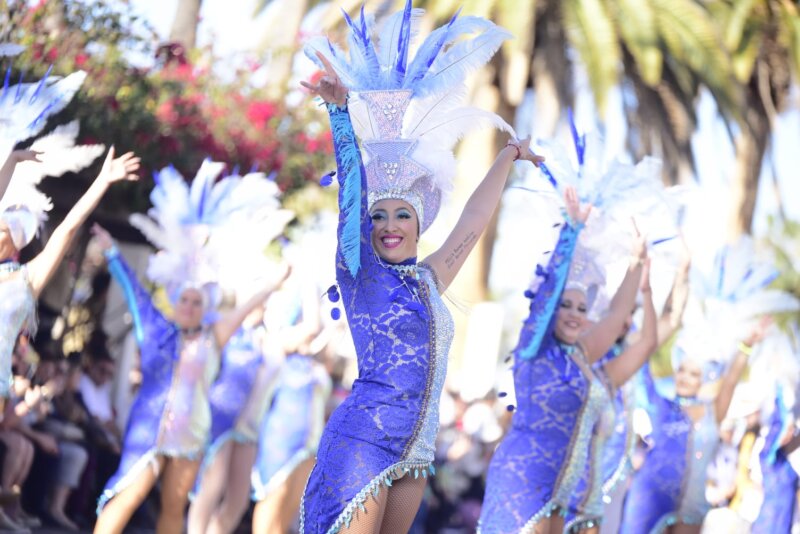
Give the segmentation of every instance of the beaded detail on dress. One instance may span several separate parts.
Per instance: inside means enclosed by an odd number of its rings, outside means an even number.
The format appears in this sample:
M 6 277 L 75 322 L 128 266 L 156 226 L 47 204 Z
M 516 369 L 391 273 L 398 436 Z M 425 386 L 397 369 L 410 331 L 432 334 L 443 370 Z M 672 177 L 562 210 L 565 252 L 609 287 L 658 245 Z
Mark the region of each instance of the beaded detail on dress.
M 35 316 L 36 304 L 27 277 L 27 271 L 23 265 L 6 275 L 4 279 L 0 276 L 0 398 L 8 398 L 12 379 L 11 364 L 13 349 L 17 338 L 22 329 L 26 327 L 30 330 L 35 329 Z
M 195 458 L 202 454 L 207 442 L 211 425 L 211 418 L 208 391 L 218 372 L 220 363 L 220 355 L 213 331 L 205 328 L 197 338 L 187 340 L 182 335 L 179 344 L 179 357 L 175 365 L 171 384 L 163 414 L 161 419 L 155 453 L 167 456 Z

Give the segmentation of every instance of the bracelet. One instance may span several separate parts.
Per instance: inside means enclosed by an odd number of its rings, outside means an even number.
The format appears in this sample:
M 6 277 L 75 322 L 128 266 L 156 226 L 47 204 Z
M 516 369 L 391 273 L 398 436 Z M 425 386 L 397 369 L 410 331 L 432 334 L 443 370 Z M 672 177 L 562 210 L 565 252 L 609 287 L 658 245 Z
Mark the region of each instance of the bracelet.
M 521 155 L 521 148 L 516 144 L 509 142 L 508 142 L 506 146 L 507 147 L 512 147 L 516 149 L 516 155 L 513 160 L 513 161 L 517 161 L 520 159 Z
M 748 345 L 741 341 L 738 344 L 738 351 L 748 356 L 752 355 L 753 351 L 753 347 Z
M 640 266 L 644 265 L 644 261 L 642 258 L 638 257 L 631 256 L 630 259 L 630 266 L 633 267 Z

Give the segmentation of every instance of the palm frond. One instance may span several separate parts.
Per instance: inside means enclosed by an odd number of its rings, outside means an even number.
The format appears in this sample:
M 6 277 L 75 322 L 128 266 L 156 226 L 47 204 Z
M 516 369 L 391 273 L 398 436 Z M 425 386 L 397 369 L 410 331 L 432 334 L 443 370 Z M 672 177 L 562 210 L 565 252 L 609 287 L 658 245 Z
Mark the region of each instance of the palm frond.
M 568 39 L 581 58 L 588 74 L 590 84 L 601 116 L 605 114 L 606 100 L 610 89 L 618 83 L 621 54 L 617 34 L 609 14 L 601 0 L 576 0 L 562 3 L 566 33 Z

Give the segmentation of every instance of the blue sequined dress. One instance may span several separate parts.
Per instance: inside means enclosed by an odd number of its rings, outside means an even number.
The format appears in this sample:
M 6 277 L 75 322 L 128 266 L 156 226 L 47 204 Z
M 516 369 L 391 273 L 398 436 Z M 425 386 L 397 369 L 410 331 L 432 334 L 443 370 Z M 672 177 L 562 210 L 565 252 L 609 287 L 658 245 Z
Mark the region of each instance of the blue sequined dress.
M 272 400 L 281 369 L 282 358 L 264 351 L 263 341 L 265 334 L 263 326 L 258 327 L 240 327 L 224 347 L 219 375 L 209 390 L 209 399 L 211 414 L 210 440 L 196 484 L 198 488 L 205 470 L 210 466 L 221 447 L 231 440 L 245 444 L 257 444 L 261 424 Z
M 8 262 L 1 265 L 8 266 L 6 272 L 0 271 L 0 398 L 8 398 L 12 379 L 12 371 L 11 366 L 13 350 L 17 338 L 25 326 L 31 331 L 35 326 L 35 319 L 36 303 L 29 282 L 26 268 L 14 262 Z
M 591 447 L 591 459 L 585 470 L 570 507 L 566 525 L 567 530 L 578 531 L 601 524 L 610 512 L 618 522 L 622 503 L 611 502 L 619 486 L 633 473 L 632 460 L 635 438 L 632 428 L 632 381 L 613 391 L 605 373 L 605 365 L 622 353 L 624 346 L 617 344 L 599 361 L 593 367 L 599 378 L 609 392 L 609 402 L 604 406 L 602 415 L 593 433 Z
M 635 474 L 626 498 L 620 533 L 625 534 L 660 533 L 675 523 L 701 524 L 710 507 L 705 497 L 708 464 L 713 460 L 719 439 L 718 428 L 712 403 L 705 403 L 705 414 L 695 423 L 689 418 L 678 401 L 663 397 L 657 390 L 647 363 L 642 374 L 650 406 L 650 416 L 652 420 L 652 447 L 648 452 L 642 466 Z
M 565 532 L 577 532 L 594 527 L 600 524 L 604 511 L 603 497 L 605 488 L 604 467 L 604 459 L 607 445 L 614 433 L 615 411 L 613 400 L 614 393 L 602 365 L 594 365 L 593 369 L 594 375 L 591 379 L 606 391 L 607 395 L 600 407 L 600 415 L 594 426 L 590 439 L 589 448 L 589 457 L 571 499 L 565 523 Z
M 785 422 L 785 409 L 780 395 L 776 400 L 776 405 L 770 421 L 769 429 L 764 446 L 759 456 L 762 474 L 762 482 L 764 498 L 759 514 L 751 529 L 751 534 L 769 534 L 788 533 L 792 531 L 793 518 L 798 487 L 798 476 L 785 453 L 780 447 L 779 440 L 786 431 Z
M 165 318 L 154 306 L 148 293 L 139 283 L 135 274 L 113 248 L 107 255 L 109 271 L 122 288 L 134 320 L 135 335 L 139 345 L 142 383 L 132 407 L 123 440 L 121 459 L 117 472 L 107 482 L 98 505 L 98 513 L 108 501 L 129 485 L 160 456 L 179 457 L 197 459 L 202 455 L 207 443 L 210 426 L 210 411 L 207 394 L 219 368 L 220 354 L 213 332 L 205 327 L 195 339 L 187 340 L 176 326 Z
M 331 390 L 331 381 L 325 369 L 310 356 L 293 354 L 286 359 L 276 389 L 273 402 L 261 425 L 258 451 L 251 478 L 253 490 L 253 500 L 259 501 L 264 499 L 284 482 L 298 465 L 315 455 L 325 421 L 325 405 Z
M 424 477 L 431 471 L 439 420 L 438 405 L 444 382 L 448 352 L 453 334 L 453 321 L 439 294 L 435 274 L 431 268 L 421 263 L 416 268 L 417 278 L 405 274 L 380 261 L 372 247 L 370 237 L 371 221 L 368 213 L 366 176 L 347 108 L 329 107 L 340 187 L 339 198 L 340 209 L 336 272 L 342 300 L 356 349 L 359 376 L 354 382 L 351 395 L 334 411 L 323 432 L 315 466 L 308 481 L 301 508 L 301 531 L 308 533 L 332 533 L 349 524 L 354 514 L 362 513 L 365 501 L 402 476 Z M 360 239 L 357 252 L 361 266 L 355 274 L 348 269 L 345 258 L 349 251 L 343 249 L 343 236 L 349 217 L 358 217 Z M 349 206 L 344 194 L 348 180 L 360 180 L 360 195 L 355 206 Z
M 579 346 L 569 346 L 558 342 L 552 331 L 579 231 L 568 225 L 564 225 L 546 273 L 545 280 L 534 296 L 514 354 L 514 381 L 517 405 L 511 428 L 496 450 L 490 464 L 478 531 L 485 534 L 531 533 L 542 519 L 557 511 L 565 513 L 588 458 L 590 437 L 607 393 L 599 382 L 591 380 L 591 370 Z

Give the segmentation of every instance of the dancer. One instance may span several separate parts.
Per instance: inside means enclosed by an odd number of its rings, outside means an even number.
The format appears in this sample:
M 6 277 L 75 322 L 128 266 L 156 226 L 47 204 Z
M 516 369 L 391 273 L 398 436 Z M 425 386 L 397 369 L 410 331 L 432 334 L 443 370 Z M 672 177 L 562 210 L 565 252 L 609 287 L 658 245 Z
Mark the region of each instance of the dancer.
M 224 350 L 220 373 L 209 393 L 211 416 L 210 440 L 198 477 L 189 513 L 188 530 L 191 534 L 232 532 L 240 522 L 250 502 L 250 476 L 256 454 L 260 425 L 271 402 L 284 357 L 277 349 L 268 347 L 266 326 L 264 322 L 265 305 L 256 306 Z M 250 217 L 239 216 L 217 231 L 208 244 L 215 252 L 215 256 L 223 259 L 218 278 L 220 286 L 234 292 L 238 302 L 243 302 L 251 288 L 259 286 L 263 278 L 278 270 L 285 274 L 279 283 L 283 283 L 288 271 L 265 256 L 264 251 L 284 230 L 295 213 L 280 208 L 278 185 L 271 181 L 271 196 L 263 198 L 261 208 Z
M 51 207 L 50 199 L 38 191 L 32 184 L 22 184 L 6 194 L 0 205 L 0 406 L 8 398 L 11 381 L 11 356 L 18 335 L 23 329 L 33 333 L 36 328 L 36 301 L 63 258 L 79 228 L 98 204 L 109 186 L 117 181 L 138 179 L 139 159 L 129 152 L 116 159 L 113 146 L 109 151 L 99 174 L 88 189 L 53 232 L 41 253 L 25 264 L 20 264 L 17 260 L 20 251 L 32 241 L 45 217 L 45 211 Z
M 282 534 L 288 531 L 297 515 L 303 491 L 314 461 L 325 420 L 325 406 L 331 390 L 331 381 L 325 369 L 315 361 L 315 354 L 320 351 L 318 340 L 321 336 L 321 322 L 316 284 L 306 281 L 303 309 L 299 323 L 275 334 L 282 339 L 283 348 L 287 355 L 279 380 L 273 404 L 261 426 L 257 459 L 252 473 L 253 499 L 256 503 L 253 518 L 253 531 L 268 534 Z
M 773 265 L 759 260 L 750 240 L 742 239 L 739 243 L 725 247 L 715 258 L 712 268 L 706 273 L 699 267 L 695 268 L 696 283 L 692 283 L 692 296 L 700 305 L 694 310 L 700 314 L 688 318 L 673 348 L 673 368 L 675 372 L 675 398 L 668 398 L 658 391 L 647 366 L 643 374 L 653 431 L 651 437 L 652 445 L 641 468 L 635 474 L 626 498 L 620 533 L 660 532 L 698 533 L 709 506 L 705 497 L 706 468 L 712 459 L 719 440 L 718 425 L 725 417 L 736 385 L 747 364 L 748 356 L 763 337 L 770 323 L 769 314 L 798 308 L 796 300 L 778 292 L 763 289 L 778 275 Z M 720 382 L 717 394 L 710 398 L 698 397 L 702 386 L 720 378 L 719 369 L 730 358 L 730 363 Z M 737 334 L 749 331 L 743 338 L 736 339 Z M 756 325 L 752 322 L 760 316 Z
M 589 330 L 585 330 L 586 313 L 592 305 L 598 281 L 590 254 L 582 247 L 574 260 L 578 235 L 588 216 L 588 208 L 581 209 L 576 191 L 569 186 L 565 192 L 567 218 L 541 284 L 536 290 L 514 354 L 514 381 L 518 405 L 512 421 L 512 427 L 498 447 L 491 461 L 478 532 L 499 533 L 562 532 L 564 525 L 563 517 L 587 459 L 590 436 L 603 405 L 608 401 L 608 393 L 593 376 L 590 365 L 610 349 L 633 306 L 647 253 L 645 242 L 637 230 L 629 267 L 605 317 Z
M 146 217 L 132 217 L 131 221 L 144 230 L 146 236 L 160 245 L 163 250 L 149 259 L 148 276 L 165 287 L 174 307 L 174 320 L 169 322 L 156 308 L 151 299 L 122 258 L 107 232 L 96 226 L 94 232 L 108 259 L 110 272 L 122 287 L 134 318 L 135 334 L 140 347 L 143 381 L 126 429 L 119 470 L 107 483 L 99 504 L 95 533 L 120 533 L 156 482 L 161 480 L 161 506 L 156 532 L 164 534 L 183 531 L 186 504 L 207 442 L 210 424 L 208 392 L 220 366 L 220 350 L 240 326 L 246 316 L 272 292 L 277 282 L 271 279 L 247 301 L 216 321 L 214 314 L 217 291 L 213 280 L 216 260 L 205 247 L 211 231 L 243 212 L 256 208 L 263 198 L 263 178 L 231 176 L 216 181 L 224 165 L 205 161 L 189 190 L 183 178 L 171 167 L 158 173 L 151 199 L 155 205 L 149 212 L 156 222 Z
M 620 533 L 657 533 L 669 530 L 676 533 L 699 533 L 704 518 L 710 507 L 705 498 L 705 481 L 708 464 L 713 458 L 719 438 L 718 425 L 725 416 L 735 387 L 747 364 L 747 359 L 753 348 L 763 337 L 766 322 L 757 327 L 741 341 L 737 354 L 722 380 L 718 394 L 709 402 L 698 398 L 701 386 L 713 377 L 713 366 L 687 354 L 679 362 L 675 376 L 676 396 L 674 400 L 663 397 L 657 389 L 649 370 L 649 365 L 645 365 L 644 382 L 651 408 L 653 421 L 651 439 L 654 445 L 648 452 L 643 466 L 635 474 L 626 499 Z
M 645 264 L 640 291 L 642 298 L 643 320 L 642 330 L 634 335 L 629 334 L 633 319 L 633 312 L 628 318 L 615 345 L 594 367 L 595 373 L 607 388 L 611 401 L 592 434 L 590 448 L 591 454 L 579 486 L 580 490 L 574 495 L 566 521 L 566 531 L 594 534 L 600 530 L 600 526 L 610 522 L 610 532 L 618 528 L 624 496 L 624 483 L 633 472 L 631 460 L 635 437 L 632 430 L 633 392 L 627 386 L 632 378 L 656 350 L 672 337 L 680 326 L 681 319 L 688 295 L 688 282 L 689 258 L 687 250 L 661 314 L 656 320 L 649 280 L 650 260 Z
M 339 291 L 331 291 L 330 298 L 343 303 L 356 347 L 359 373 L 350 396 L 334 411 L 323 433 L 316 462 L 304 493 L 300 519 L 302 532 L 407 532 L 417 512 L 433 460 L 438 421 L 438 401 L 443 385 L 453 322 L 439 294 L 448 288 L 493 215 L 514 160 L 542 161 L 528 150 L 529 139 L 505 147 L 467 203 L 457 225 L 442 247 L 421 262 L 417 262 L 417 238 L 435 220 L 441 201 L 441 186 L 455 174 L 452 147 L 465 128 L 483 123 L 500 124 L 498 117 L 484 112 L 459 108 L 465 74 L 482 65 L 508 35 L 488 21 L 474 17 L 454 18 L 448 26 L 435 31 L 421 44 L 413 61 L 408 61 L 408 45 L 419 11 L 412 12 L 409 0 L 404 10 L 386 19 L 380 38 L 380 55 L 371 42 L 371 27 L 364 15 L 351 24 L 351 66 L 340 51 L 323 38 L 306 48 L 326 73 L 317 84 L 302 84 L 326 102 L 330 116 L 340 185 L 337 272 Z M 348 89 L 356 91 L 366 110 L 356 121 L 369 159 L 364 166 L 353 128 L 348 103 Z M 466 62 L 463 53 L 478 43 L 469 39 L 450 46 L 457 37 L 478 31 L 482 54 L 471 54 Z
M 752 534 L 791 533 L 798 488 L 798 475 L 788 458 L 800 445 L 800 437 L 797 433 L 792 414 L 785 402 L 782 386 L 778 383 L 774 409 L 768 425 L 768 433 L 762 450 L 759 456 L 762 475 L 762 483 L 764 499 L 758 517 L 751 527 Z
M 599 526 L 603 517 L 603 501 L 605 486 L 604 474 L 606 446 L 614 429 L 612 425 L 616 423 L 617 393 L 620 389 L 638 370 L 655 350 L 657 337 L 657 320 L 652 298 L 649 273 L 651 260 L 647 258 L 642 273 L 640 289 L 643 301 L 642 306 L 644 313 L 642 330 L 637 340 L 620 352 L 625 335 L 633 322 L 630 316 L 626 319 L 621 336 L 612 348 L 592 369 L 594 375 L 592 379 L 605 389 L 608 396 L 608 402 L 604 404 L 602 413 L 591 434 L 588 448 L 589 457 L 571 500 L 565 528 L 566 532 L 584 532 L 594 534 L 599 531 Z M 624 444 L 626 435 L 618 431 Z M 623 449 L 622 454 L 626 455 L 628 451 Z

